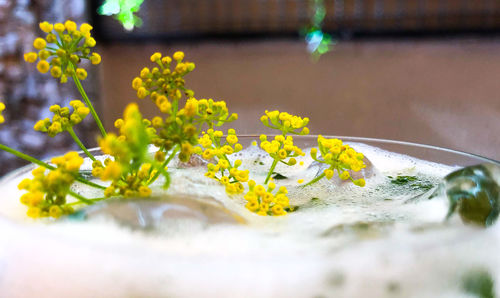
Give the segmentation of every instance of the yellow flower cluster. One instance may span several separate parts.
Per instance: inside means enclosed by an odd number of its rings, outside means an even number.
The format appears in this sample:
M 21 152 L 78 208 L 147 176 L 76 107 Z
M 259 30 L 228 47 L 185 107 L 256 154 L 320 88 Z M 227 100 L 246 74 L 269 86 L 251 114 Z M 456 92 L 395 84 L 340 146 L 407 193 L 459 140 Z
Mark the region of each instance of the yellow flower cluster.
M 125 110 L 123 119 L 119 119 L 116 124 L 120 131 L 120 136 L 111 133 L 103 138 L 99 139 L 99 145 L 103 153 L 111 155 L 114 159 L 107 159 L 103 164 L 99 161 L 93 161 L 93 167 L 92 174 L 102 180 L 108 181 L 112 181 L 111 185 L 105 190 L 105 196 L 121 195 L 129 197 L 134 196 L 148 197 L 152 192 L 148 186 L 149 179 L 154 175 L 154 170 L 151 163 L 147 163 L 147 149 L 150 142 L 150 136 L 145 122 L 142 117 L 136 104 L 129 104 Z
M 264 125 L 273 129 L 280 130 L 282 134 L 275 137 L 273 141 L 268 141 L 266 135 L 260 135 L 260 147 L 268 153 L 273 158 L 273 162 L 268 172 L 265 182 L 266 184 L 270 179 L 272 174 L 278 162 L 281 162 L 289 166 L 295 165 L 296 161 L 295 157 L 305 155 L 300 148 L 294 145 L 292 136 L 287 136 L 288 133 L 299 135 L 305 135 L 309 133 L 309 129 L 305 126 L 309 123 L 309 118 L 303 118 L 289 114 L 290 113 L 275 111 L 269 111 L 265 110 L 265 115 L 261 116 L 261 121 Z M 288 158 L 288 161 L 283 161 Z
M 68 214 L 72 213 L 72 208 L 66 205 L 66 197 L 70 190 L 70 186 L 75 180 L 78 174 L 79 169 L 84 160 L 75 152 L 69 152 L 63 156 L 54 158 L 50 161 L 57 167 L 53 170 L 49 170 L 46 175 L 47 169 L 39 167 L 32 171 L 34 179 L 25 178 L 17 187 L 21 190 L 27 190 L 28 192 L 22 195 L 20 200 L 23 204 L 28 206 L 27 215 L 32 218 L 45 217 L 50 216 L 56 218 L 64 214 Z
M 137 96 L 141 99 L 149 96 L 151 99 L 163 113 L 170 113 L 171 104 L 168 100 L 180 100 L 183 94 L 189 98 L 195 95 L 193 91 L 185 88 L 185 81 L 183 77 L 195 69 L 195 63 L 183 61 L 184 57 L 184 52 L 175 52 L 173 58 L 176 62 L 175 68 L 171 68 L 172 58 L 168 56 L 162 57 L 162 53 L 154 53 L 150 60 L 159 66 L 151 68 L 146 67 L 142 69 L 139 76 L 133 79 L 132 86 L 137 92 Z
M 53 137 L 59 133 L 72 129 L 73 126 L 79 123 L 88 115 L 90 111 L 88 107 L 86 107 L 84 103 L 79 100 L 74 100 L 69 103 L 73 110 L 72 114 L 68 106 L 62 108 L 58 105 L 51 106 L 49 110 L 54 114 L 52 120 L 48 118 L 38 121 L 34 126 L 35 131 L 46 132 L 51 137 Z
M 215 101 L 212 99 L 203 99 L 197 100 L 193 98 L 188 99 L 184 108 L 179 111 L 179 115 L 191 115 L 195 117 L 194 122 L 201 127 L 203 124 L 207 124 L 208 127 L 213 129 L 215 125 L 216 126 L 220 126 L 226 123 L 231 122 L 238 119 L 238 114 L 234 113 L 230 115 L 225 101 Z
M 238 142 L 238 138 L 234 129 L 229 129 L 225 139 L 222 131 L 215 131 L 212 129 L 208 129 L 198 141 L 201 147 L 195 147 L 195 153 L 200 154 L 206 160 L 211 161 L 215 160 L 217 163 L 209 163 L 207 166 L 208 171 L 205 175 L 210 178 L 215 179 L 225 186 L 226 192 L 229 194 L 236 194 L 243 193 L 244 188 L 242 183 L 248 181 L 249 177 L 249 170 L 241 170 L 237 169 L 243 164 L 241 160 L 230 161 L 227 156 L 242 150 L 242 145 Z
M 124 168 L 120 162 L 112 161 L 109 157 L 104 161 L 104 165 L 99 161 L 94 161 L 92 165 L 93 167 L 92 174 L 104 181 L 112 181 L 111 185 L 106 188 L 103 194 L 107 197 L 119 195 L 126 197 L 147 197 L 151 195 L 151 190 L 148 185 L 149 180 L 155 173 L 152 169 L 152 165 L 149 163 L 144 163 L 136 173 L 127 173 L 123 170 Z
M 289 207 L 289 200 L 287 196 L 287 190 L 285 186 L 280 187 L 278 191 L 274 194 L 272 193 L 276 186 L 272 181 L 267 186 L 267 188 L 261 185 L 257 185 L 253 180 L 248 181 L 249 191 L 243 196 L 248 202 L 245 207 L 249 210 L 257 214 L 262 216 L 273 215 L 277 216 L 284 215 L 287 213 L 284 209 Z
M 357 172 L 366 167 L 363 161 L 364 155 L 356 151 L 348 145 L 344 144 L 340 139 L 327 139 L 320 135 L 318 137 L 318 146 L 322 159 L 318 158 L 318 148 L 311 148 L 311 157 L 318 162 L 330 165 L 330 167 L 324 171 L 322 175 L 328 179 L 332 178 L 336 169 L 340 178 L 344 180 L 350 179 L 355 185 L 363 187 L 366 181 L 362 178 L 355 180 L 352 178 L 348 170 L 356 171 Z
M 5 120 L 4 116 L 2 115 L 2 111 L 5 110 L 5 104 L 2 102 L 0 102 L 0 123 L 3 123 Z
M 273 111 L 269 111 L 265 110 L 265 115 L 263 115 L 260 120 L 264 125 L 273 129 L 277 129 L 281 131 L 284 135 L 290 133 L 300 135 L 306 135 L 309 133 L 309 129 L 305 126 L 309 123 L 309 117 L 302 118 L 285 112 Z
M 64 24 L 60 23 L 52 24 L 47 22 L 43 22 L 39 24 L 40 29 L 47 34 L 45 38 L 37 37 L 33 43 L 33 47 L 39 52 L 29 52 L 24 54 L 24 60 L 32 64 L 38 60 L 37 66 L 38 72 L 45 73 L 50 72 L 54 78 L 60 78 L 61 83 L 67 82 L 68 77 L 74 76 L 83 81 L 87 76 L 86 70 L 82 68 L 78 68 L 78 64 L 84 59 L 90 60 L 92 64 L 98 64 L 102 61 L 100 55 L 91 50 L 96 44 L 95 40 L 91 35 L 92 26 L 85 23 L 81 24 L 78 30 L 76 23 L 68 19 Z
M 275 136 L 274 140 L 268 141 L 266 135 L 261 135 L 260 140 L 261 142 L 260 147 L 268 153 L 273 159 L 278 160 L 288 165 L 292 166 L 296 164 L 296 159 L 293 157 L 301 156 L 305 155 L 303 151 L 298 147 L 294 145 L 292 136 L 287 136 L 279 135 Z M 288 161 L 283 161 L 288 158 Z
M 179 155 L 179 159 L 185 162 L 189 160 L 193 152 L 193 145 L 197 144 L 197 139 L 199 132 L 197 128 L 193 123 L 193 119 L 191 116 L 183 115 L 177 116 L 171 115 L 164 118 L 158 116 L 153 118 L 150 122 L 151 127 L 149 131 L 151 136 L 151 143 L 160 149 L 159 150 L 155 157 L 157 161 L 162 162 L 167 152 L 168 152 L 177 145 L 180 147 L 181 151 Z

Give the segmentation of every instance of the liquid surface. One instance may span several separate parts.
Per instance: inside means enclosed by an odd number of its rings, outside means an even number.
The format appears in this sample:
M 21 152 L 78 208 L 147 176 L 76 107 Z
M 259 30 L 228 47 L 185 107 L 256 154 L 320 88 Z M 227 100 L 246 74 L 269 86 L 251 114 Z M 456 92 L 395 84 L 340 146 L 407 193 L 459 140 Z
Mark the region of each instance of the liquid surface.
M 481 293 L 498 293 L 496 281 L 500 275 L 500 229 L 494 224 L 489 230 L 465 226 L 456 215 L 444 223 L 449 203 L 445 197 L 421 200 L 421 195 L 430 191 L 438 185 L 441 179 L 456 168 L 414 159 L 362 144 L 351 143 L 356 150 L 364 153 L 373 166 L 365 170 L 366 186 L 362 188 L 335 179 L 322 181 L 311 187 L 302 188 L 295 182 L 299 179 L 311 180 L 322 169 L 307 156 L 297 160 L 305 162 L 303 166 L 279 167 L 275 170 L 287 179 L 275 180 L 277 185 L 287 185 L 291 204 L 298 208 L 284 217 L 262 217 L 245 210 L 243 198 L 229 198 L 218 183 L 203 176 L 204 166 L 174 168 L 169 195 L 211 196 L 220 205 L 243 218 L 246 224 L 223 223 L 199 225 L 196 218 L 179 225 L 173 224 L 163 225 L 147 232 L 126 225 L 110 218 L 101 217 L 84 221 L 37 222 L 25 219 L 26 208 L 19 203 L 16 185 L 23 177 L 17 177 L 2 186 L 3 197 L 0 213 L 0 291 L 4 296 L 71 297 L 209 297 L 489 297 Z M 252 146 L 233 157 L 244 159 L 241 168 L 249 169 L 257 183 L 263 181 L 270 162 L 260 149 Z M 93 197 L 86 189 L 76 186 L 74 190 Z M 152 192 L 157 196 L 165 195 L 159 187 Z

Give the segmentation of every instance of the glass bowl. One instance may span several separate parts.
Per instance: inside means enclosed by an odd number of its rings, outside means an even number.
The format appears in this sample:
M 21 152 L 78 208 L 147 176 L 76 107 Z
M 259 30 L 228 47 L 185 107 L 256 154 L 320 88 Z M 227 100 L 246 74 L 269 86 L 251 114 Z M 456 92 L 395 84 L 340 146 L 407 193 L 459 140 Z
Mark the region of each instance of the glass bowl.
M 420 297 L 456 297 L 469 295 L 467 285 L 478 279 L 486 284 L 499 278 L 500 258 L 495 257 L 500 247 L 500 230 L 497 224 L 487 230 L 466 226 L 457 221 L 443 222 L 447 207 L 446 200 L 425 200 L 417 204 L 404 202 L 398 196 L 382 198 L 370 203 L 370 196 L 380 190 L 368 189 L 365 197 L 345 196 L 336 201 L 319 200 L 313 193 L 297 211 L 282 217 L 261 217 L 246 212 L 247 225 L 212 226 L 184 234 L 130 230 L 114 222 L 31 221 L 23 217 L 18 199 L 21 192 L 15 187 L 34 167 L 30 165 L 12 172 L 0 180 L 3 193 L 0 211 L 0 292 L 5 296 L 67 296 L 120 297 L 124 296 L 221 297 L 387 297 L 391 296 Z M 467 153 L 426 145 L 388 140 L 352 137 L 324 136 L 330 138 L 339 138 L 364 154 L 376 169 L 385 167 L 387 163 L 408 162 L 408 167 L 423 161 L 428 169 L 439 168 L 441 178 L 453 169 L 484 163 L 500 165 L 498 161 Z M 302 148 L 316 146 L 317 136 L 294 136 L 294 143 Z M 241 200 L 223 198 L 229 209 L 244 213 Z M 207 183 L 207 194 L 216 197 L 222 194 L 213 183 Z M 246 149 L 258 135 L 238 137 Z M 323 193 L 340 187 L 324 182 L 318 189 Z M 385 171 L 380 179 L 389 183 Z M 348 184 L 346 191 L 358 189 Z M 99 149 L 92 149 L 92 153 L 99 154 Z M 297 190 L 291 190 L 290 200 Z

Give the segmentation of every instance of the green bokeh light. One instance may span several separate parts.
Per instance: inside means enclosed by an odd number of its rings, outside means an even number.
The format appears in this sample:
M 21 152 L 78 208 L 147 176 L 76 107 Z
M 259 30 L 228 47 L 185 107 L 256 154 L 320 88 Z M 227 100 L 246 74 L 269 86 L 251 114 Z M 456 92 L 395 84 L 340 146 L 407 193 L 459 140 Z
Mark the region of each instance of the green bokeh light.
M 103 4 L 97 10 L 98 14 L 102 15 L 113 16 L 119 21 L 126 30 L 130 31 L 134 29 L 134 27 L 140 27 L 142 24 L 142 19 L 133 14 L 139 11 L 140 7 L 144 0 L 105 0 Z

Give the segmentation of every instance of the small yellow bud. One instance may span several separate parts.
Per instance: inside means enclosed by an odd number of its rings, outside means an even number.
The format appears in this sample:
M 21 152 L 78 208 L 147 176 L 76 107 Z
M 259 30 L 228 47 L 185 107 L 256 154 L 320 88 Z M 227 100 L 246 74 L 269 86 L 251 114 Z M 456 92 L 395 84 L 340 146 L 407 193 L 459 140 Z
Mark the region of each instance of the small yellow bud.
M 52 33 L 49 33 L 46 37 L 47 42 L 52 43 L 56 43 L 57 39 L 56 35 Z
M 101 61 L 101 56 L 97 53 L 92 53 L 91 57 L 90 58 L 91 63 L 95 65 L 99 64 Z
M 37 207 L 30 207 L 27 212 L 27 216 L 32 218 L 36 218 L 40 217 L 41 213 L 41 209 Z
M 34 48 L 40 50 L 44 49 L 46 46 L 46 41 L 44 39 L 40 38 L 36 38 L 33 43 Z
M 32 52 L 29 52 L 24 54 L 24 60 L 29 63 L 34 63 L 36 60 L 38 56 L 36 53 Z
M 151 62 L 156 62 L 162 58 L 162 57 L 161 53 L 157 52 L 153 53 L 155 54 L 152 54 L 150 58 Z
M 141 78 L 137 77 L 133 79 L 132 83 L 132 87 L 134 90 L 138 90 L 141 86 L 142 87 L 143 82 Z
M 148 92 L 145 87 L 140 87 L 139 89 L 138 87 L 137 93 L 137 97 L 141 99 L 145 98 L 148 94 Z
M 62 75 L 60 79 L 60 83 L 64 84 L 65 83 L 67 82 L 67 76 L 66 75 Z
M 362 187 L 364 187 L 366 182 L 365 181 L 362 177 L 361 179 L 355 180 L 352 182 L 356 185 Z
M 84 35 L 88 35 L 93 28 L 92 26 L 87 23 L 82 23 L 80 26 L 80 30 Z
M 45 21 L 40 23 L 39 22 L 39 26 L 42 31 L 46 33 L 48 33 L 52 31 L 53 27 L 53 25 Z
M 62 214 L 63 213 L 61 208 L 59 206 L 55 205 L 54 205 L 50 207 L 49 211 L 49 215 L 54 218 L 59 218 Z
M 77 27 L 76 23 L 70 20 L 67 20 L 64 25 L 68 32 L 72 32 L 76 30 L 77 28 Z
M 350 175 L 348 171 L 343 171 L 340 176 L 341 179 L 344 180 L 349 179 L 350 177 Z
M 47 61 L 43 60 L 42 60 L 38 62 L 37 66 L 37 70 L 41 73 L 47 73 L 49 71 L 50 67 L 49 63 Z
M 51 75 L 55 78 L 57 78 L 61 77 L 62 74 L 61 69 L 61 68 L 57 66 L 53 66 L 50 71 Z
M 124 122 L 123 119 L 118 119 L 114 122 L 114 126 L 119 129 L 123 126 Z
M 39 55 L 38 55 L 41 61 L 42 60 L 48 60 L 46 59 L 50 57 L 50 52 L 46 50 L 40 50 L 39 53 Z
M 54 24 L 54 30 L 60 33 L 61 33 L 65 30 L 65 26 L 61 23 L 58 23 Z
M 149 187 L 145 186 L 140 186 L 139 189 L 139 196 L 143 197 L 147 197 L 151 195 L 151 189 Z
M 76 74 L 77 78 L 81 80 L 85 80 L 87 76 L 87 73 L 85 69 L 81 68 L 77 68 L 76 70 Z
M 178 51 L 174 53 L 173 58 L 174 60 L 178 61 L 178 62 L 183 60 L 184 58 L 184 53 L 180 51 Z
M 94 47 L 96 44 L 96 42 L 94 38 L 90 37 L 88 38 L 86 38 L 85 43 L 86 46 L 90 47 Z

